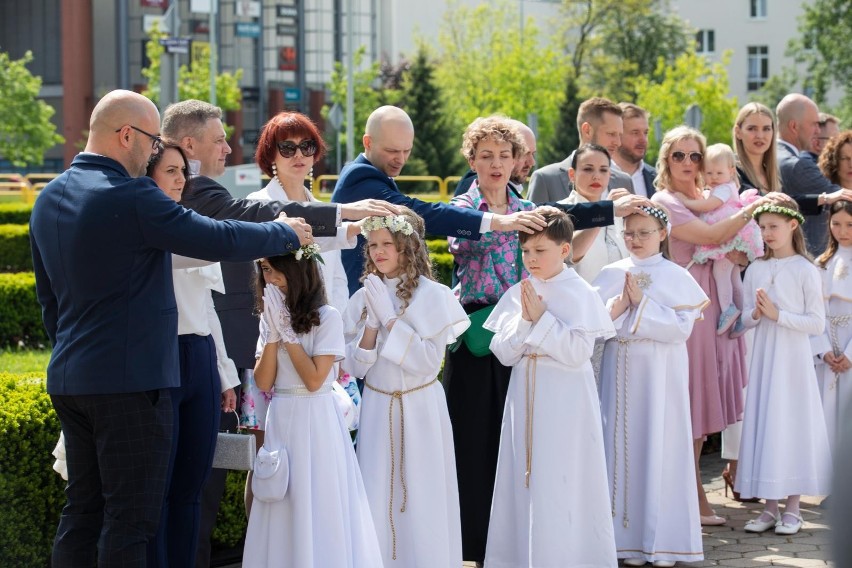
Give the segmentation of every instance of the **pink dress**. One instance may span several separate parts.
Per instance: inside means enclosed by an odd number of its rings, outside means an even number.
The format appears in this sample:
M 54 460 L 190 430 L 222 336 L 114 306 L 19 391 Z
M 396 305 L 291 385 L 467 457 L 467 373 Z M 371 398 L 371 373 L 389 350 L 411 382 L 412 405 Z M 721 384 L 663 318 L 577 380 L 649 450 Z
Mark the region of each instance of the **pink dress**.
M 693 436 L 694 440 L 719 431 L 741 419 L 744 405 L 743 388 L 747 382 L 744 342 L 742 338 L 731 339 L 726 335 L 716 335 L 716 323 L 721 312 L 714 280 L 712 276 L 712 260 L 702 264 L 693 264 L 688 270 L 711 300 L 703 313 L 703 319 L 695 322 L 692 333 L 687 341 L 687 349 L 689 357 L 689 389 Z M 670 214 L 670 223 L 675 227 L 699 219 L 668 191 L 662 190 L 653 194 L 652 201 L 666 207 Z M 696 245 L 670 237 L 669 244 L 672 261 L 686 268 L 695 253 Z
M 692 259 L 697 263 L 701 263 L 722 258 L 729 252 L 736 250 L 746 253 L 750 262 L 762 257 L 764 253 L 763 243 L 758 225 L 752 220 L 747 223 L 732 239 L 720 245 L 698 245 Z M 717 186 L 711 190 L 705 190 L 705 197 L 708 192 L 711 196 L 719 198 L 724 202 L 719 208 L 701 215 L 701 219 L 706 223 L 711 225 L 728 218 L 742 210 L 743 202 L 748 203 L 758 198 L 759 194 L 754 189 L 744 192 L 742 196 L 738 194 L 738 188 L 732 183 L 725 183 Z

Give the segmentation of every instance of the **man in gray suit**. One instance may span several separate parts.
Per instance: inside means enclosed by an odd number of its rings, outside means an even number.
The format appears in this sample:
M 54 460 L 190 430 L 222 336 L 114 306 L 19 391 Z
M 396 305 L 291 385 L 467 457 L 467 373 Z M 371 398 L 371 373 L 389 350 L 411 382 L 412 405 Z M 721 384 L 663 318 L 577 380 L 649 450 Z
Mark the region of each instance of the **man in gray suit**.
M 577 124 L 581 144 L 594 143 L 604 147 L 613 157 L 621 144 L 621 140 L 623 132 L 622 109 L 612 101 L 604 98 L 594 97 L 583 102 L 578 109 Z M 530 183 L 528 199 L 538 204 L 558 201 L 568 196 L 574 188 L 568 177 L 568 170 L 571 166 L 574 152 L 561 162 L 545 166 L 533 173 Z M 633 193 L 633 186 L 631 178 L 623 172 L 612 170 L 608 190 L 624 188 Z
M 776 112 L 779 136 L 777 154 L 782 183 L 782 190 L 796 200 L 802 213 L 808 216 L 804 228 L 808 249 L 811 254 L 818 254 L 823 251 L 827 243 L 828 214 L 825 207 L 840 199 L 852 200 L 852 192 L 830 182 L 812 160 L 802 157 L 802 153 L 811 151 L 813 139 L 819 135 L 819 113 L 817 105 L 809 98 L 801 94 L 793 93 L 786 96 L 777 104 Z

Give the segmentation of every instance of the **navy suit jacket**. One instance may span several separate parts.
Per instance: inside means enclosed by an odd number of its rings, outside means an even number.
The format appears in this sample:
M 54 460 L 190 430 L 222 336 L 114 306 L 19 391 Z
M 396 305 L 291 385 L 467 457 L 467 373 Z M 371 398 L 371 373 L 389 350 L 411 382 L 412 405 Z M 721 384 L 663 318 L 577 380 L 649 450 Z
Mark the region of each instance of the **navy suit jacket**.
M 647 193 L 647 197 L 650 199 L 656 191 L 653 182 L 657 175 L 657 171 L 655 168 L 644 162 L 643 163 L 642 170 L 642 174 L 645 184 Z
M 429 203 L 409 197 L 401 192 L 393 180 L 370 163 L 362 153 L 352 162 L 346 165 L 343 169 L 332 196 L 332 202 L 347 203 L 369 198 L 383 200 L 394 204 L 407 206 L 424 219 L 427 233 L 438 235 L 460 237 L 477 240 L 481 237 L 480 229 L 483 212 L 460 208 L 443 203 Z M 364 261 L 363 252 L 365 240 L 359 235 L 357 247 L 342 251 L 342 261 L 347 275 L 350 295 L 361 287 L 359 280 L 363 272 Z
M 290 217 L 302 217 L 312 228 L 314 236 L 334 236 L 336 232 L 336 214 L 337 206 L 319 202 L 280 202 L 276 201 L 262 202 L 234 198 L 225 187 L 209 177 L 197 176 L 192 179 L 189 187 L 182 197 L 181 204 L 205 216 L 220 220 L 234 219 L 243 221 L 262 222 L 274 220 L 282 210 Z M 254 280 L 255 274 L 254 262 L 223 262 L 221 266 L 226 293 L 213 292 L 214 304 L 221 324 L 224 341 L 228 355 L 239 369 L 252 369 L 255 364 L 255 353 L 259 333 L 258 318 L 254 315 L 255 295 Z
M 171 252 L 203 260 L 243 260 L 284 253 L 300 246 L 293 230 L 281 223 L 218 222 L 193 213 L 169 199 L 149 177 L 132 178 L 116 160 L 85 152 L 74 159 L 70 168 L 45 187 L 31 212 L 30 233 L 37 292 L 47 333 L 54 346 L 47 372 L 47 393 L 58 395 L 80 395 L 137 392 L 179 386 L 177 310 L 172 281 Z

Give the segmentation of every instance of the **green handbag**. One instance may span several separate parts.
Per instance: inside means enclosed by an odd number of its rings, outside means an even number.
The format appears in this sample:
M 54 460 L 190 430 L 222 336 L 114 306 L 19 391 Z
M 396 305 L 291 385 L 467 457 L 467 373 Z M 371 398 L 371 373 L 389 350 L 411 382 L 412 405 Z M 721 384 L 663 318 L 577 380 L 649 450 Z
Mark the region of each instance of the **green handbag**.
M 493 310 L 497 306 L 495 304 L 480 309 L 468 315 L 470 322 L 470 326 L 462 335 L 451 347 L 451 351 L 455 352 L 463 341 L 470 353 L 477 357 L 483 357 L 490 354 L 490 343 L 495 333 L 484 328 L 483 325 Z M 519 282 L 522 275 L 521 249 L 519 240 L 518 245 L 518 253 L 516 263 L 518 269 L 516 274 Z
M 471 353 L 477 357 L 482 357 L 490 354 L 490 343 L 495 333 L 484 328 L 483 325 L 497 304 L 479 309 L 469 315 L 470 326 L 462 335 L 452 348 L 453 351 L 457 350 L 459 345 L 463 342 Z

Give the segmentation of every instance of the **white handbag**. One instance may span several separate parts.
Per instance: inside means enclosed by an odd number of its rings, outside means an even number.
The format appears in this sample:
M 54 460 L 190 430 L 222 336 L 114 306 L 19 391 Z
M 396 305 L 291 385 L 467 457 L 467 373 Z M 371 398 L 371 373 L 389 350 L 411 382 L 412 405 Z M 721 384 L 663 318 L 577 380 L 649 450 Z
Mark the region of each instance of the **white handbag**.
M 289 457 L 284 447 L 271 452 L 264 446 L 258 451 L 254 466 L 254 472 L 252 478 L 252 490 L 254 499 L 266 502 L 273 502 L 282 500 L 286 494 L 289 480 Z

